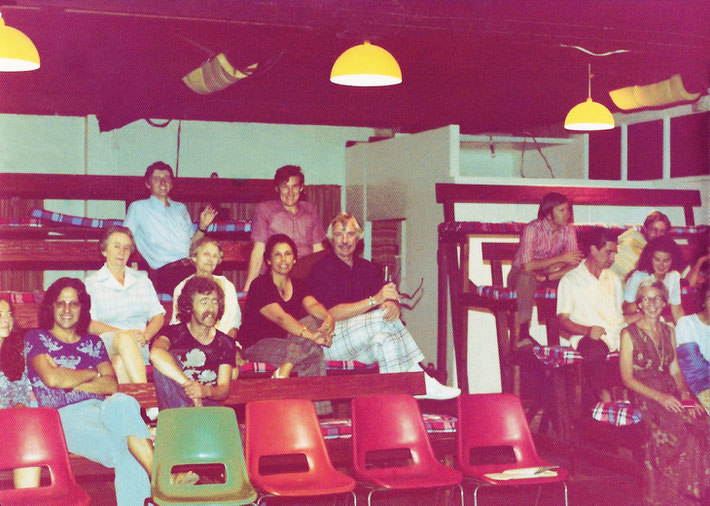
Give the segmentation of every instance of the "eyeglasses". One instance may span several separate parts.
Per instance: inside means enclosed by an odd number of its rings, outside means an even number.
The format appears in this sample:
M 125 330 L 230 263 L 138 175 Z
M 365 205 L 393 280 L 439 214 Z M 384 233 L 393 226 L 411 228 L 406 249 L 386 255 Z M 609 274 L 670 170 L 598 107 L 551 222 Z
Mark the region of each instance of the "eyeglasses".
M 67 302 L 63 301 L 55 301 L 53 304 L 56 309 L 63 309 L 68 308 L 71 310 L 81 309 L 81 302 L 79 301 L 71 301 Z
M 641 301 L 645 304 L 653 303 L 656 304 L 663 302 L 663 298 L 662 297 L 657 295 L 652 297 L 646 296 L 641 299 Z

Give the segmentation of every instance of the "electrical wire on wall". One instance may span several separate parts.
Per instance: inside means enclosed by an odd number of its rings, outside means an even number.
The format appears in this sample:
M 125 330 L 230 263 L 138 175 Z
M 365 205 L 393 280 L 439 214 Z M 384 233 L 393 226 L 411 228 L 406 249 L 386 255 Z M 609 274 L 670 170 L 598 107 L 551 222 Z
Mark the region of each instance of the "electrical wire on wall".
M 531 138 L 537 150 L 545 163 L 548 170 L 550 174 L 551 178 L 555 178 L 552 168 L 548 160 L 544 154 L 536 138 L 532 133 L 528 132 L 523 132 L 523 145 L 521 151 L 520 176 L 522 178 L 526 177 L 524 174 L 524 158 L 526 147 L 527 137 Z
M 179 168 L 180 144 L 181 140 L 181 125 L 182 121 L 178 120 L 177 136 L 176 149 L 176 158 L 174 170 L 174 176 L 178 178 Z M 150 125 L 157 128 L 164 128 L 168 126 L 172 121 L 172 119 L 168 119 L 161 123 L 155 121 L 149 118 L 144 118 L 145 121 Z

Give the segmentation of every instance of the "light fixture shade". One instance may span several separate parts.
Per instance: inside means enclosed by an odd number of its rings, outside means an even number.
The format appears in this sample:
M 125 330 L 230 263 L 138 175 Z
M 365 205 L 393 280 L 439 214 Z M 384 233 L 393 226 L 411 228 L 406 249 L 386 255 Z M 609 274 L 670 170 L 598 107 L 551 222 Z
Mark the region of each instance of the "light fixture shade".
M 395 58 L 386 50 L 378 46 L 373 45 L 366 41 L 362 44 L 352 47 L 341 54 L 335 62 L 331 71 L 330 81 L 336 84 L 351 86 L 367 87 L 396 85 L 402 82 L 401 70 Z
M 613 129 L 615 126 L 614 118 L 610 111 L 602 104 L 595 102 L 590 97 L 586 101 L 577 105 L 570 110 L 565 119 L 564 128 L 569 130 L 580 131 L 593 131 Z
M 20 31 L 16 29 L 6 26 L 0 14 L 0 71 L 26 71 L 38 69 L 40 66 L 40 61 L 38 51 L 30 38 Z

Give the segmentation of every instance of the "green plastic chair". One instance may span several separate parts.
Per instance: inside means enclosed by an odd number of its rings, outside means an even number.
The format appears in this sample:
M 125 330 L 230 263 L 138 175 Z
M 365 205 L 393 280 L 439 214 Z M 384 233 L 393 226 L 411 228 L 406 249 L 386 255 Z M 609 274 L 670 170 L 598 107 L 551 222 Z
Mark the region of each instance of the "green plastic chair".
M 159 506 L 176 505 L 237 505 L 253 503 L 258 495 L 248 477 L 237 419 L 233 409 L 225 407 L 189 407 L 161 410 L 158 418 L 152 478 L 152 501 Z M 223 464 L 225 471 L 225 483 L 194 485 L 172 485 L 169 478 L 174 465 Z

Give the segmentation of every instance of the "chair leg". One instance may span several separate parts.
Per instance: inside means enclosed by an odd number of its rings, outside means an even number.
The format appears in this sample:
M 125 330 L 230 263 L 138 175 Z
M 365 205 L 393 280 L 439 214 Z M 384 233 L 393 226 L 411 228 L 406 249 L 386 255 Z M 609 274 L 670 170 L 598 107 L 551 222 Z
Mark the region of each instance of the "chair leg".
M 564 492 L 565 506 L 568 506 L 568 489 L 566 483 L 563 481 L 562 483 L 564 488 Z
M 372 502 L 371 501 L 372 496 L 377 489 L 373 489 L 368 492 L 367 502 L 368 506 L 371 506 Z
M 480 488 L 484 485 L 483 484 L 479 484 L 475 486 L 474 491 L 474 506 L 477 506 L 477 495 L 479 488 Z
M 460 502 L 461 506 L 464 506 L 464 492 L 463 485 L 461 484 L 457 484 L 456 487 L 458 487 L 460 496 Z
M 334 502 L 333 504 L 337 506 L 339 502 L 339 498 L 343 495 L 343 496 L 345 500 L 345 506 L 349 506 L 349 498 L 347 495 L 341 494 L 339 494 L 334 496 Z M 357 497 L 354 491 L 351 491 L 347 493 L 349 493 L 353 500 L 353 506 L 357 506 Z
M 259 506 L 264 499 L 270 497 L 277 497 L 272 494 L 265 494 L 263 495 L 262 495 L 257 498 L 256 505 Z

